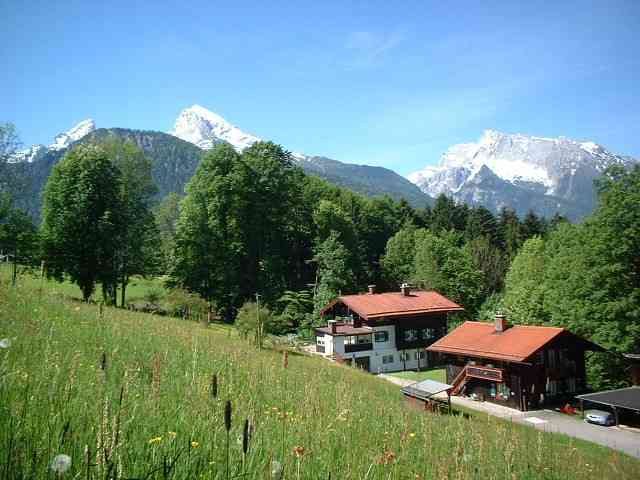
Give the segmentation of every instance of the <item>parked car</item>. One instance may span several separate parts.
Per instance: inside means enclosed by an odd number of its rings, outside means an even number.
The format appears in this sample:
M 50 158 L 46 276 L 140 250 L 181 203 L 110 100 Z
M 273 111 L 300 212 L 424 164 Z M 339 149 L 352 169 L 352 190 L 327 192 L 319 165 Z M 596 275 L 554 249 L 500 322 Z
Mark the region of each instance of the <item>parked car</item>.
M 614 417 L 612 413 L 600 410 L 586 410 L 585 413 L 585 422 L 606 426 L 614 425 L 615 421 Z

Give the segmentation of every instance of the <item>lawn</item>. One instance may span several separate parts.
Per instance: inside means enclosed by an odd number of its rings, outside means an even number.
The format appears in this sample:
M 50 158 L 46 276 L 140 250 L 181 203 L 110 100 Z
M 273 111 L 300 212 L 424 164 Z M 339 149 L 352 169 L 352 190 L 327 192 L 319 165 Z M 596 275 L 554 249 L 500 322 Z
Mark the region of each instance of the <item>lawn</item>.
M 0 271 L 0 390 L 0 478 L 167 479 L 285 478 L 290 479 L 425 479 L 429 478 L 486 479 L 637 479 L 640 462 L 606 448 L 488 417 L 438 416 L 408 407 L 396 386 L 361 371 L 291 351 L 285 364 L 283 353 L 270 349 L 258 350 L 240 339 L 232 327 L 221 325 L 206 327 L 194 322 L 86 304 L 59 295 L 59 285 L 45 281 L 40 293 L 40 280 L 21 276 L 16 289 L 10 286 L 5 270 Z M 67 473 L 56 475 L 50 470 L 54 457 L 67 454 L 72 462 Z M 248 450 L 243 455 L 243 434 L 248 431 Z M 231 405 L 229 421 L 225 421 L 225 402 Z
M 438 382 L 445 383 L 446 379 L 446 373 L 445 369 L 439 368 L 435 369 L 432 369 L 420 371 L 406 371 L 390 373 L 389 375 L 399 378 L 410 380 L 417 382 L 425 380 L 433 380 Z

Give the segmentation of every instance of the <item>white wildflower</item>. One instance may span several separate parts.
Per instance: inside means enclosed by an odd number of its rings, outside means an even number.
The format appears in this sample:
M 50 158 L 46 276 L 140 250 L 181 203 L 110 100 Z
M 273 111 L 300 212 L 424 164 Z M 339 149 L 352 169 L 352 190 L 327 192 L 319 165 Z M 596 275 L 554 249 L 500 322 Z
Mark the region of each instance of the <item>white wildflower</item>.
M 66 472 L 71 466 L 72 461 L 70 456 L 65 454 L 57 454 L 54 458 L 50 466 L 51 470 L 59 474 Z
M 274 459 L 271 463 L 271 478 L 275 480 L 281 480 L 283 476 L 283 468 L 282 464 L 278 461 Z
M 10 347 L 11 345 L 11 340 L 8 338 L 3 338 L 5 339 L 0 340 L 0 348 L 6 349 Z

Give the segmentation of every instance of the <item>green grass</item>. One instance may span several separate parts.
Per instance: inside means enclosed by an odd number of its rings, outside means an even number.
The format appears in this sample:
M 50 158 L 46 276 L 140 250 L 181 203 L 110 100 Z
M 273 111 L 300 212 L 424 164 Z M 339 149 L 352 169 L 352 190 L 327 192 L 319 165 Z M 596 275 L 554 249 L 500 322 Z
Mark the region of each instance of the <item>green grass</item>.
M 626 479 L 637 478 L 640 462 L 627 456 L 596 445 L 483 416 L 469 418 L 428 414 L 405 403 L 397 386 L 358 370 L 292 352 L 285 370 L 282 352 L 254 349 L 239 339 L 233 328 L 220 325 L 205 328 L 198 323 L 109 308 L 101 316 L 99 306 L 72 301 L 58 294 L 58 285 L 46 282 L 40 295 L 37 281 L 22 276 L 16 289 L 9 287 L 7 276 L 0 273 L 0 337 L 12 340 L 9 348 L 0 349 L 0 478 L 55 478 L 49 467 L 54 456 L 63 452 L 72 458 L 72 468 L 62 477 L 72 479 L 137 478 L 160 479 L 224 479 L 226 434 L 223 418 L 225 400 L 231 400 L 233 408 L 230 442 L 230 473 L 232 478 L 269 478 L 273 460 L 284 464 L 284 479 L 378 479 L 454 478 L 459 479 Z M 249 418 L 254 428 L 248 454 L 243 462 L 241 438 L 244 420 Z M 218 397 L 213 399 L 210 387 L 213 373 L 218 377 Z M 304 455 L 296 456 L 295 447 L 304 447 Z
M 436 369 L 431 369 L 417 372 L 415 371 L 405 371 L 392 373 L 389 375 L 396 377 L 409 380 L 415 381 L 417 382 L 425 380 L 433 380 L 438 382 L 445 383 L 446 379 L 446 373 L 445 369 L 440 368 Z

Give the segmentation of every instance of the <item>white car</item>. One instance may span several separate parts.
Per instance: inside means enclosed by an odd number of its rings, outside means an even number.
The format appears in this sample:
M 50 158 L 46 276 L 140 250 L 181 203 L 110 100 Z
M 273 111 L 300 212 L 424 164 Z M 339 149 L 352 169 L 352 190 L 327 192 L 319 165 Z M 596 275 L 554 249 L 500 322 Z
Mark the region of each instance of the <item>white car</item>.
M 600 410 L 586 410 L 585 413 L 585 422 L 606 426 L 610 426 L 615 424 L 615 420 L 612 413 Z

